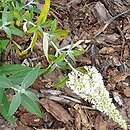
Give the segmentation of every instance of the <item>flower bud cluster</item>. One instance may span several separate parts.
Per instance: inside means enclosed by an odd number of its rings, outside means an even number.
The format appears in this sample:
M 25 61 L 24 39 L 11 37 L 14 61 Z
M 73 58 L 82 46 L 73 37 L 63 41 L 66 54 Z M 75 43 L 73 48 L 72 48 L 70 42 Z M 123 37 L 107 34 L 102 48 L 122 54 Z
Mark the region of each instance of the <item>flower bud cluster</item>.
M 123 128 L 126 130 L 127 128 L 126 122 L 125 121 L 119 113 L 118 111 L 112 102 L 112 100 L 109 96 L 109 93 L 104 85 L 103 79 L 102 76 L 95 67 L 90 66 L 86 66 L 83 68 L 87 71 L 86 72 L 85 74 L 81 72 L 76 70 L 77 71 L 72 71 L 72 72 L 68 74 L 69 78 L 67 82 L 66 83 L 67 87 L 70 87 L 73 91 L 75 93 L 81 97 L 85 100 L 90 102 L 92 103 L 94 108 L 97 109 L 105 114 L 111 118 L 116 122 Z

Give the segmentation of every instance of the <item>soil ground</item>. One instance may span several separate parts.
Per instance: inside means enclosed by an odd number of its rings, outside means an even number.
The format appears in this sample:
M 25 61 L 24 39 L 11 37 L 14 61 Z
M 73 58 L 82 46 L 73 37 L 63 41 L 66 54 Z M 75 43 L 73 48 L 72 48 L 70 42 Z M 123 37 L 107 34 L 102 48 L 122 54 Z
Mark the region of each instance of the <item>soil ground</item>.
M 61 41 L 58 44 L 60 48 L 71 43 L 72 41 L 77 42 L 82 40 L 80 46 L 78 46 L 78 50 L 86 51 L 82 56 L 77 57 L 75 67 L 81 66 L 94 65 L 99 70 L 102 75 L 104 79 L 105 85 L 108 90 L 113 101 L 119 111 L 128 124 L 128 129 L 130 130 L 130 0 L 93 0 L 51 0 L 51 9 L 49 14 L 49 18 L 57 19 L 60 28 L 68 30 L 69 34 L 66 39 Z M 21 106 L 15 115 L 16 122 L 15 126 L 11 125 L 7 122 L 0 116 L 0 130 L 121 130 L 121 128 L 115 123 L 106 116 L 94 109 L 92 107 L 90 103 L 86 102 L 76 95 L 72 93 L 70 89 L 66 87 L 60 90 L 55 90 L 52 86 L 56 83 L 63 77 L 64 73 L 59 70 L 53 71 L 53 73 L 43 76 L 36 80 L 36 81 L 30 89 L 31 91 L 35 92 L 40 96 L 42 104 L 40 107 L 45 117 L 44 119 L 41 119 L 36 116 L 29 113 Z M 9 45 L 3 57 L 5 64 L 20 64 L 26 61 L 32 67 L 40 62 L 43 68 L 47 67 L 48 63 L 43 55 L 43 53 L 40 49 L 33 52 L 23 57 L 18 57 L 14 52 L 7 52 L 11 45 Z M 13 39 L 23 47 L 29 42 L 30 36 L 27 36 L 22 39 L 16 37 Z M 45 1 L 40 1 L 41 5 Z M 43 7 L 39 5 L 39 8 Z

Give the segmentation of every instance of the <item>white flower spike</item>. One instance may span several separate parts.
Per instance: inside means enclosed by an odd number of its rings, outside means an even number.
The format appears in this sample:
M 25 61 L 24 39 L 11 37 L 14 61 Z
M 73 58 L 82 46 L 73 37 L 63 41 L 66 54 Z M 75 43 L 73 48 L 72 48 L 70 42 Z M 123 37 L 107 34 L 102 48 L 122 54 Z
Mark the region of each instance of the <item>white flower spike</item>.
M 77 70 L 72 72 L 68 74 L 69 78 L 69 79 L 66 83 L 67 87 L 70 87 L 73 91 L 75 93 L 81 97 L 85 100 L 90 102 L 94 105 L 92 106 L 105 114 L 111 118 L 120 125 L 123 129 L 127 130 L 127 126 L 125 121 L 119 113 L 118 111 L 112 102 L 111 98 L 109 97 L 109 93 L 104 85 L 103 79 L 102 76 L 95 67 L 89 66 L 85 66 L 84 69 L 85 69 L 87 73 L 85 73 L 85 74 Z

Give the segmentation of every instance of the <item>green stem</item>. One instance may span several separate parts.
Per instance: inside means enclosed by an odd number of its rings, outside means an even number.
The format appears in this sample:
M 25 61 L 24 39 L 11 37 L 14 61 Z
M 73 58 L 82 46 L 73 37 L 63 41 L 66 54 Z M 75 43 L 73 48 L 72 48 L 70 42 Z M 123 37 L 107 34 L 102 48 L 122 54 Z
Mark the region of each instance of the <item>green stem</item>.
M 65 57 L 64 59 L 68 64 L 71 69 L 75 72 L 77 72 L 77 71 Z M 60 50 L 59 48 L 58 50 L 58 48 L 54 43 L 52 40 L 51 43 L 56 50 L 59 54 L 62 54 Z

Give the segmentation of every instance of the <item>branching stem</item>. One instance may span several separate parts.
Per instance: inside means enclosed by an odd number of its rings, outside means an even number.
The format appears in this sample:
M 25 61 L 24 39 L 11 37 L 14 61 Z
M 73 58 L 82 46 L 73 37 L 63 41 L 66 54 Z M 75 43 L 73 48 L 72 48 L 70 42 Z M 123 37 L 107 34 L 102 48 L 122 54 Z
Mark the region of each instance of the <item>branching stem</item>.
M 66 58 L 63 59 L 68 63 L 68 64 L 71 69 L 75 72 L 78 72 L 76 70 Z M 62 54 L 60 50 L 55 44 L 52 40 L 51 43 L 56 50 L 59 54 Z

